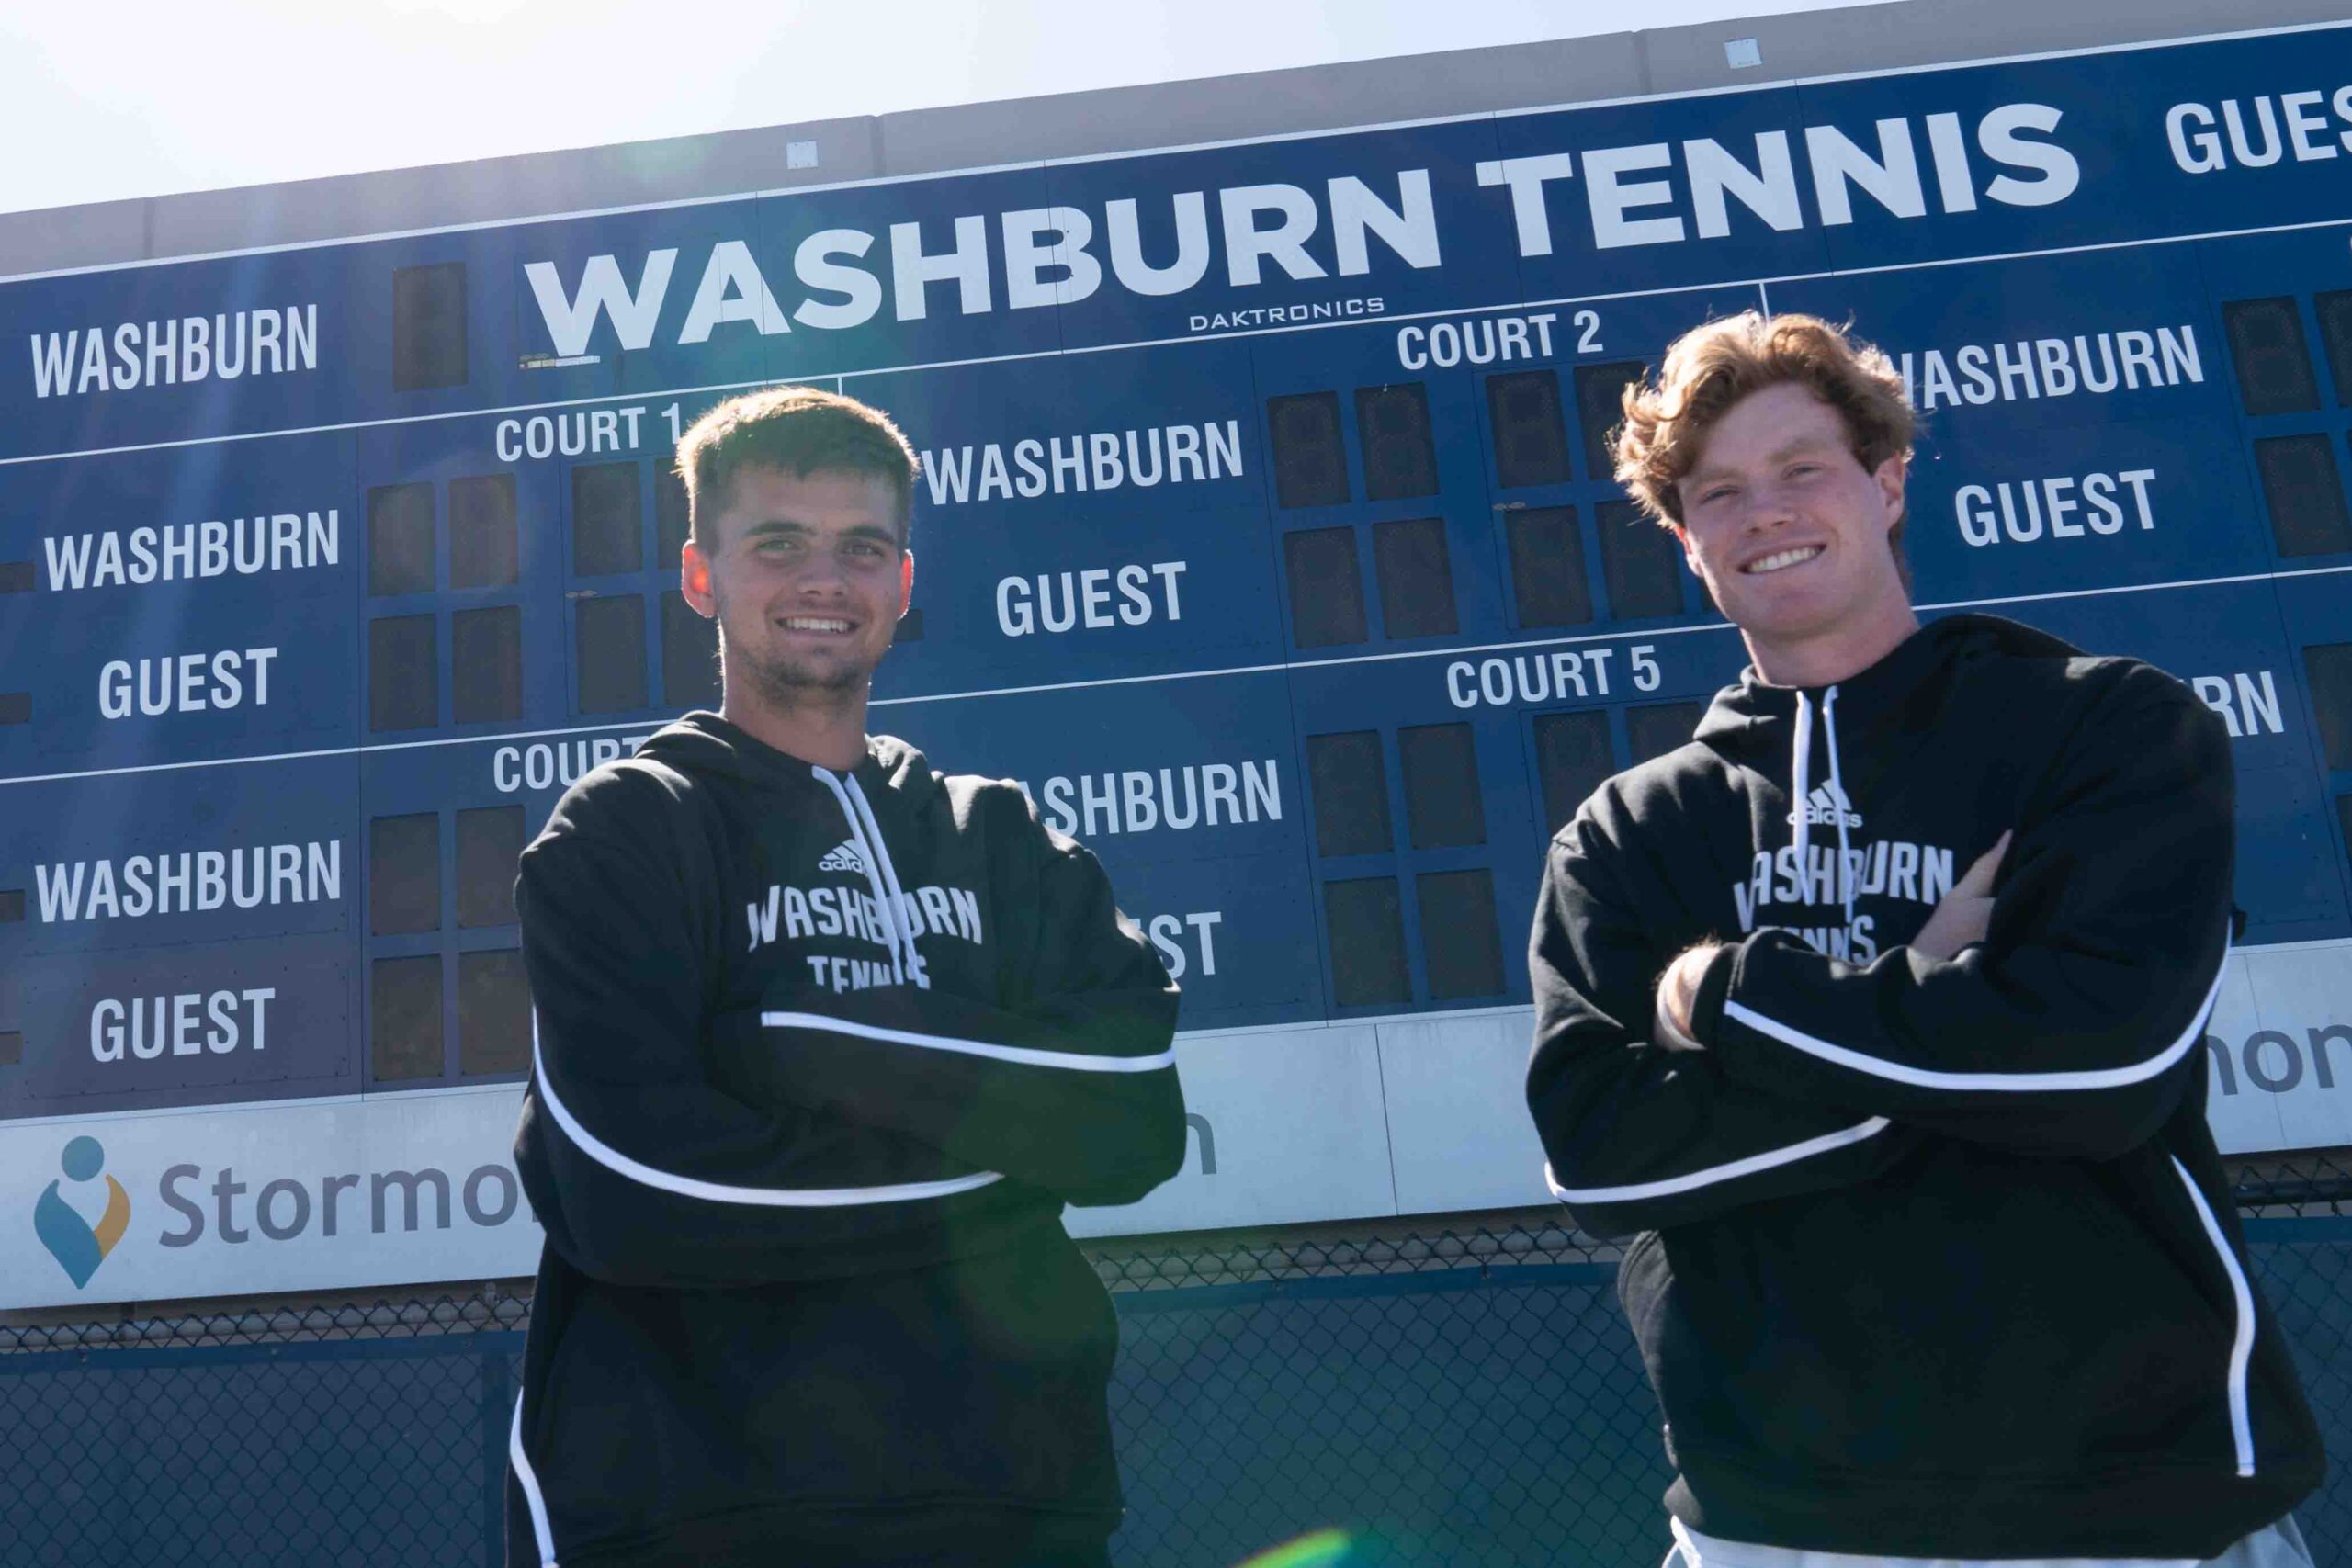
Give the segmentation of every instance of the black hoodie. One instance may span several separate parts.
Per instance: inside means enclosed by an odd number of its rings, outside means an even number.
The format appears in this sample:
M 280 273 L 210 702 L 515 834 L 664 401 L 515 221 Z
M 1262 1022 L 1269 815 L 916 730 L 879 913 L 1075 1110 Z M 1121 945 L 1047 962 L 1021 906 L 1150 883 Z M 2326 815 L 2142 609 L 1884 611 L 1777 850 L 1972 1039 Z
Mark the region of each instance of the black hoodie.
M 1719 694 L 1691 743 L 1606 782 L 1552 843 L 1531 947 L 1537 1032 L 1527 1089 L 1556 1191 L 1586 1230 L 1631 1242 L 1619 1290 L 1668 1419 L 1671 1512 L 1704 1535 L 1791 1548 L 1918 1557 L 2209 1557 L 2284 1514 L 2320 1477 L 2320 1441 L 2276 1325 L 2252 1286 L 2228 1189 L 2207 1124 L 2203 1030 L 2228 948 L 2233 855 L 2232 762 L 2222 725 L 2178 682 L 2137 660 L 2086 658 L 2055 638 L 1991 616 L 1958 615 L 1928 626 L 1852 680 L 1802 693 L 1745 679 Z M 2011 829 L 1986 940 L 1941 963 L 1906 947 L 1956 877 Z M 1690 1032 L 1703 1049 L 1673 1055 L 1650 1043 L 1655 984 L 1678 952 L 1706 940 L 1726 944 L 1704 972 Z
M 1186 1135 L 1171 1045 L 1177 992 L 1086 850 L 1042 827 L 1016 784 L 939 774 L 910 746 L 881 737 L 846 775 L 791 759 L 713 715 L 695 713 L 571 788 L 522 860 L 517 896 L 538 1036 L 515 1149 L 523 1184 L 547 1235 L 510 1452 L 509 1562 L 572 1563 L 667 1561 L 1006 1562 L 1099 1549 L 1121 1516 L 1104 1397 L 1117 1333 L 1105 1292 L 1059 1223 L 1062 1204 L 1131 1202 L 1175 1172 Z

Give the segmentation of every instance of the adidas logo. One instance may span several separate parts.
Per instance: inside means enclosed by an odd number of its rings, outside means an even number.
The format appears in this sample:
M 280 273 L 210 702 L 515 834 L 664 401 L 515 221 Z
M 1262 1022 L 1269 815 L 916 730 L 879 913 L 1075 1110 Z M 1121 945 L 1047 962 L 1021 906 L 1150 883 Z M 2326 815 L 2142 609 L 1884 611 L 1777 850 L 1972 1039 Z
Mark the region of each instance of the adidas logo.
M 818 863 L 818 870 L 828 872 L 849 872 L 864 874 L 868 868 L 854 841 L 844 840 L 824 855 Z
M 1845 827 L 1859 829 L 1863 825 L 1863 817 L 1851 809 L 1850 803 L 1835 783 L 1825 783 L 1810 790 L 1804 809 L 1804 822 L 1811 826 L 1838 826 L 1841 821 Z M 1793 827 L 1798 821 L 1797 812 L 1792 811 L 1785 820 Z

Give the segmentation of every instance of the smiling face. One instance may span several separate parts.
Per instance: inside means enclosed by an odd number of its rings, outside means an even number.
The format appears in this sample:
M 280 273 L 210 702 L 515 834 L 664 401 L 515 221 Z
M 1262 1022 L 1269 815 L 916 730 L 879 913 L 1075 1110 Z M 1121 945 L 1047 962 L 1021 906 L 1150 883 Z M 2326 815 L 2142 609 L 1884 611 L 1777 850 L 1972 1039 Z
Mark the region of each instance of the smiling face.
M 682 575 L 684 595 L 698 612 L 719 621 L 725 684 L 730 711 L 746 698 L 778 712 L 863 703 L 869 677 L 889 648 L 910 595 L 914 560 L 903 546 L 900 498 L 891 480 L 878 475 L 820 470 L 800 475 L 753 463 L 734 472 L 720 508 L 696 524 L 696 538 L 684 547 Z
M 1917 625 L 1888 536 L 1904 515 L 1905 466 L 1897 456 L 1869 470 L 1858 459 L 1841 415 L 1799 383 L 1782 382 L 1751 393 L 1730 407 L 1706 433 L 1699 460 L 1675 486 L 1683 519 L 1678 531 L 1689 562 L 1727 618 L 1741 628 L 1759 673 L 1776 684 L 1821 684 L 1858 672 L 1899 643 Z

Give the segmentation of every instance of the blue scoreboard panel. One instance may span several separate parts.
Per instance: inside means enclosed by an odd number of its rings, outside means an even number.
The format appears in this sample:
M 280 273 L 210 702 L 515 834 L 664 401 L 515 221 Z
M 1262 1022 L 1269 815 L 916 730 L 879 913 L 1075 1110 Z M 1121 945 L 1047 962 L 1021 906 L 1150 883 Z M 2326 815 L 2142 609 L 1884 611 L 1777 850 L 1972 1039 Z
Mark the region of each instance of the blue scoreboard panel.
M 1907 534 L 1922 604 L 1989 608 L 2188 679 L 2236 735 L 2242 903 L 2254 948 L 2352 940 L 2352 29 L 2320 29 L 923 177 L 13 279 L 0 295 L 0 1117 L 51 1118 L 516 1081 L 528 1063 L 529 1011 L 510 886 L 516 856 L 565 785 L 684 710 L 717 703 L 713 636 L 677 592 L 684 496 L 666 457 L 680 429 L 729 391 L 786 379 L 836 386 L 891 411 L 921 450 L 915 608 L 877 683 L 875 722 L 952 768 L 1023 779 L 1046 818 L 1091 844 L 1183 989 L 1188 1031 L 1508 1009 L 1527 999 L 1524 940 L 1544 840 L 1602 777 L 1679 743 L 1744 658 L 1665 533 L 1636 519 L 1605 457 L 1622 387 L 1691 324 L 1751 307 L 1849 318 L 1898 360 L 1924 417 Z

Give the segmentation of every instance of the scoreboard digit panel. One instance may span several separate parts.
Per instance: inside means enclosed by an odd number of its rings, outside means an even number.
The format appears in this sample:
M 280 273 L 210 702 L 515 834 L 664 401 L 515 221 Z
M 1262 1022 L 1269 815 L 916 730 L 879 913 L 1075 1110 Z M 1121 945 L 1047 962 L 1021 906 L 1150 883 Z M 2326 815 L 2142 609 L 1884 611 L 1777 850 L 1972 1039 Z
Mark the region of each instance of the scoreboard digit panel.
M 561 690 L 560 471 L 554 459 L 532 460 L 505 421 L 471 417 L 368 429 L 360 433 L 356 457 L 366 547 L 358 592 L 360 724 L 368 747 L 398 747 L 491 727 L 559 725 L 566 714 Z
M 2324 848 L 2332 837 L 2337 853 L 2329 859 L 2338 866 L 2352 863 L 2352 576 L 2332 574 L 2275 579 L 2274 588 L 2291 657 L 2288 671 L 2301 698 L 2294 716 L 2308 718 L 2309 749 L 2320 795 L 2321 829 L 2313 835 L 2315 852 Z
M 1340 663 L 1299 669 L 1292 682 L 1311 797 L 1315 874 L 1332 1010 L 1342 1017 L 1415 1007 L 1500 1006 L 1525 990 L 1523 928 L 1542 867 L 1527 847 L 1540 842 L 1519 761 L 1521 737 L 1507 712 L 1460 708 L 1433 681 L 1402 684 L 1379 665 Z M 1433 660 L 1415 660 L 1416 673 L 1426 674 Z
M 1386 332 L 1352 330 L 1263 342 L 1251 359 L 1265 424 L 1284 615 L 1294 657 L 1320 659 L 1392 650 L 1442 637 L 1492 637 L 1503 629 L 1503 612 L 1491 563 L 1490 507 L 1481 463 L 1474 382 L 1466 375 L 1401 375 Z
M 1626 383 L 1656 363 L 1674 338 L 1706 321 L 1764 306 L 1767 295 L 1753 285 L 1731 285 L 1487 313 L 1461 320 L 1414 323 L 1396 329 L 1394 343 L 1399 370 L 1420 374 L 1466 376 L 1477 383 L 1487 436 L 1485 470 L 1497 504 L 1541 504 L 1556 498 L 1553 485 L 1610 484 L 1612 468 L 1608 435 L 1622 418 L 1620 397 Z
M 528 988 L 522 970 L 514 890 L 516 859 L 560 792 L 551 778 L 542 789 L 522 789 L 522 766 L 512 747 L 444 746 L 377 752 L 366 757 L 357 801 L 365 876 L 353 913 L 365 1028 L 360 1077 L 368 1089 L 394 1089 L 514 1076 L 527 1070 L 531 1040 Z M 582 754 L 571 771 L 577 777 L 591 758 Z
M 1621 625 L 1692 624 L 1714 619 L 1703 589 L 1688 571 L 1671 533 L 1641 517 L 1613 480 L 1611 437 L 1622 421 L 1622 395 L 1680 333 L 1705 321 L 1761 306 L 1764 295 L 1754 288 L 1676 290 L 1664 295 L 1398 330 L 1397 359 L 1436 365 L 1436 374 L 1468 378 L 1480 415 L 1479 452 L 1487 491 L 1487 551 L 1503 610 L 1498 634 L 1549 638 Z M 1514 352 L 1523 341 L 1535 350 L 1525 357 Z
M 2346 431 L 2352 424 L 2352 254 L 2340 229 L 2212 241 L 2197 247 L 2205 285 L 2224 325 L 2236 392 L 2234 403 L 2258 504 L 2256 509 L 2277 564 L 2291 571 L 2352 561 L 2352 504 L 2347 504 Z

